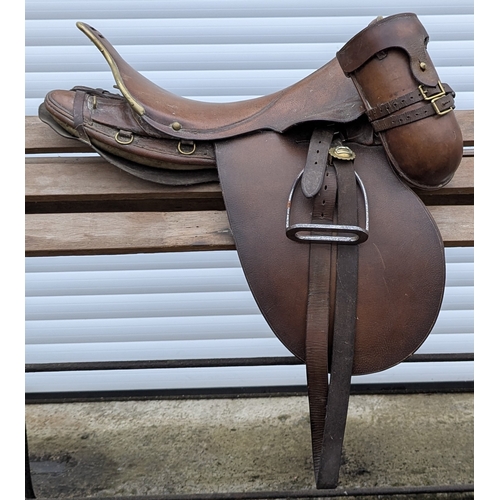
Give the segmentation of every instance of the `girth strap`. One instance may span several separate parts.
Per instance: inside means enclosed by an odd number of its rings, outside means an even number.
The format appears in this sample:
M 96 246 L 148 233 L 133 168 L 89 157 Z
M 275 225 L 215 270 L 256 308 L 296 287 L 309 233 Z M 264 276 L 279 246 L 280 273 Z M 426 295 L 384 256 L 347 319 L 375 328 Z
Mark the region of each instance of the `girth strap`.
M 306 331 L 306 363 L 314 468 L 318 488 L 335 488 L 338 482 L 343 438 L 347 415 L 354 350 L 354 337 L 355 333 L 358 271 L 358 246 L 354 244 L 337 244 L 314 242 L 310 244 L 309 279 Z M 356 183 L 353 161 L 340 160 L 324 154 L 321 162 L 326 166 L 328 157 L 334 160 L 325 169 L 323 184 L 314 199 L 312 224 L 358 225 Z M 316 133 L 312 137 L 309 154 L 320 151 L 322 145 L 315 145 L 314 140 L 325 141 L 325 135 Z M 330 359 L 331 380 L 328 386 L 328 365 Z M 331 265 L 336 260 L 337 266 Z

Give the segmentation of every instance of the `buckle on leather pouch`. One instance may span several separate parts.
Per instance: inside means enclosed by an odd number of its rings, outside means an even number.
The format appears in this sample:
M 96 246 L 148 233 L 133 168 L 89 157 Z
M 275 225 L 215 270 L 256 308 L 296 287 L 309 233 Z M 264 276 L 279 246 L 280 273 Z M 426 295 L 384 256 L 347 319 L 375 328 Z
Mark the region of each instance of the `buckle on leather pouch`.
M 445 89 L 440 81 L 438 81 L 437 85 L 439 89 L 439 93 L 433 94 L 429 96 L 428 94 L 428 90 L 425 89 L 423 84 L 418 87 L 425 101 L 426 100 L 431 101 L 446 95 Z
M 324 243 L 359 244 L 367 240 L 369 232 L 369 211 L 366 191 L 361 179 L 355 172 L 356 180 L 362 192 L 365 210 L 365 228 L 358 226 L 349 225 L 308 223 L 290 225 L 291 212 L 293 196 L 297 185 L 303 174 L 303 170 L 296 179 L 293 184 L 289 195 L 287 204 L 285 228 L 287 237 L 295 242 L 313 243 L 311 242 Z M 318 233 L 329 233 L 327 234 L 312 234 L 313 232 Z
M 446 108 L 442 110 L 439 106 L 438 101 L 439 101 L 447 96 L 445 95 L 446 96 L 435 97 L 437 98 L 431 100 L 431 103 L 436 114 L 440 116 L 444 115 L 448 113 L 454 109 L 453 100 L 453 98 L 451 98 L 451 102 L 449 103 L 449 107 Z M 445 106 L 448 103 L 444 102 Z
M 446 92 L 441 82 L 439 80 L 437 85 L 439 89 L 439 93 L 428 95 L 428 90 L 425 89 L 423 85 L 421 85 L 418 87 L 425 101 L 429 101 L 433 108 L 436 114 L 440 116 L 444 115 L 448 113 L 454 109 L 453 100 L 449 107 L 443 110 L 439 108 L 438 102 L 441 98 L 446 97 Z

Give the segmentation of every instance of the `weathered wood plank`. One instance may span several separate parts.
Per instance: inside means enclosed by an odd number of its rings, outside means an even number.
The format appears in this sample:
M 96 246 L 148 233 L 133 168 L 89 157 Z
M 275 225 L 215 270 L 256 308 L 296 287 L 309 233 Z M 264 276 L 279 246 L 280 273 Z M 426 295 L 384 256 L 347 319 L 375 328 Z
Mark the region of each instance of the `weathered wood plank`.
M 455 112 L 462 132 L 464 144 L 466 146 L 474 146 L 474 110 L 460 110 Z
M 226 213 L 222 211 L 202 212 L 161 212 L 133 213 L 34 214 L 26 216 L 26 256 L 101 254 L 211 250 L 228 250 L 235 249 Z M 474 237 L 473 228 L 473 206 L 437 206 L 430 208 L 447 246 L 472 246 Z
M 103 254 L 181 251 L 234 249 L 234 243 L 230 231 L 227 217 L 224 211 L 204 212 L 148 212 L 85 214 L 35 214 L 26 216 L 26 256 L 40 255 Z
M 430 206 L 428 208 L 436 223 L 439 229 L 444 242 L 445 246 L 449 247 L 474 246 L 474 205 L 465 205 L 463 206 Z
M 25 119 L 25 151 L 27 154 L 50 153 L 61 153 L 84 152 L 94 151 L 84 144 L 77 140 L 68 139 L 60 136 L 47 125 L 40 121 L 37 116 L 27 116 Z
M 99 157 L 73 157 L 69 158 L 30 158 L 26 159 L 25 182 L 25 191 L 26 201 L 32 202 L 49 201 L 77 201 L 103 199 L 155 199 L 176 198 L 221 198 L 221 189 L 218 183 L 212 183 L 189 187 L 177 187 L 167 186 L 143 180 L 121 170 Z
M 116 199 L 126 198 L 161 197 L 167 196 L 173 198 L 193 197 L 206 198 L 220 195 L 221 191 L 219 184 L 215 183 L 188 187 L 174 187 L 161 185 L 140 179 L 129 174 L 110 164 L 101 158 L 77 157 L 69 158 L 30 158 L 26 159 L 25 184 L 25 194 L 27 201 L 54 200 L 61 197 L 68 200 L 75 199 L 93 199 L 104 196 Z M 474 184 L 474 157 L 464 157 L 458 169 L 450 183 L 442 189 L 435 192 L 457 191 L 464 193 L 472 193 Z
M 216 200 L 222 204 L 222 193 L 219 185 L 215 183 L 187 188 L 163 186 L 138 179 L 123 172 L 98 157 L 74 157 L 70 158 L 29 158 L 26 163 L 26 206 L 36 207 L 26 217 L 26 255 L 47 255 L 150 252 L 159 251 L 185 251 L 215 249 L 235 249 L 223 205 L 214 209 L 210 202 Z M 461 165 L 452 181 L 443 189 L 425 194 L 425 201 L 436 221 L 447 246 L 471 246 L 474 240 L 472 195 L 474 191 L 474 157 L 464 157 Z M 61 138 L 36 117 L 26 117 L 26 151 L 31 152 L 71 152 L 88 151 L 79 142 Z M 463 131 L 465 145 L 474 145 L 473 111 L 458 111 L 457 115 Z M 445 205 L 460 196 L 468 197 L 465 205 Z M 102 210 L 104 213 L 86 213 L 90 212 Z M 52 210 L 57 213 L 43 214 Z
M 101 211 L 126 211 L 145 210 L 149 211 L 178 210 L 224 209 L 220 185 L 216 183 L 187 187 L 170 187 L 142 180 L 124 172 L 100 158 L 80 157 L 82 158 L 32 158 L 27 160 L 25 174 L 25 187 L 26 213 Z M 451 182 L 442 189 L 434 191 L 418 191 L 426 204 L 452 204 L 458 196 L 470 195 L 474 194 L 474 157 L 464 157 L 460 166 Z M 434 203 L 439 198 L 442 202 Z
M 25 119 L 25 152 L 29 154 L 42 153 L 87 152 L 92 150 L 78 141 L 61 137 L 48 126 L 42 123 L 37 116 L 27 116 Z M 465 145 L 470 146 L 474 144 L 474 125 L 473 127 L 474 114 L 474 110 L 460 110 L 455 112 L 463 134 Z

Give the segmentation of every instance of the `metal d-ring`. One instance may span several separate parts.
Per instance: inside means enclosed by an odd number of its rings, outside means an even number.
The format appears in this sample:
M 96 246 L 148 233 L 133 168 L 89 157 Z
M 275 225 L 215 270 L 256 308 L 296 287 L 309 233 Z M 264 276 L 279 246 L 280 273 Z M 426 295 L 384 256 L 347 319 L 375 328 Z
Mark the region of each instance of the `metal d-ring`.
M 187 142 L 179 141 L 177 147 L 178 152 L 184 155 L 189 155 L 193 154 L 196 150 L 196 144 L 192 141 Z M 182 147 L 183 144 L 190 144 L 192 147 L 192 149 L 188 151 L 183 150 Z
M 123 145 L 127 145 L 132 143 L 134 139 L 134 135 L 130 132 L 125 132 L 121 130 L 115 134 L 115 141 L 120 144 Z M 126 137 L 127 137 L 125 140 L 121 139 L 121 137 Z M 128 137 L 127 136 L 127 135 L 124 134 L 128 134 Z
M 331 224 L 322 224 L 310 223 L 290 225 L 292 201 L 297 185 L 301 178 L 304 171 L 302 171 L 295 180 L 292 186 L 287 203 L 286 218 L 286 234 L 289 239 L 299 242 L 306 242 L 353 244 L 359 244 L 367 240 L 369 232 L 369 210 L 366 191 L 362 181 L 358 174 L 355 171 L 356 180 L 360 188 L 363 197 L 365 212 L 365 229 L 358 226 Z M 331 231 L 350 234 L 350 236 L 331 235 Z M 329 233 L 327 234 L 300 234 L 304 232 L 314 232 L 319 233 Z

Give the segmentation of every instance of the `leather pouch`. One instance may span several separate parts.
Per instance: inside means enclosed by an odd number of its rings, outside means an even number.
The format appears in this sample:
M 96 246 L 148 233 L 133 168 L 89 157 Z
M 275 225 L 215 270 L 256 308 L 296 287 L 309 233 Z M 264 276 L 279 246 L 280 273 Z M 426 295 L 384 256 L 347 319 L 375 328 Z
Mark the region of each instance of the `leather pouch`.
M 441 83 L 426 48 L 429 36 L 415 14 L 405 13 L 376 20 L 352 38 L 337 54 L 337 58 L 345 74 L 352 79 L 367 110 L 367 115 L 375 131 L 379 135 L 388 156 L 396 171 L 412 186 L 423 189 L 437 189 L 449 182 L 460 163 L 463 151 L 462 134 L 454 113 L 454 93 L 448 85 Z

